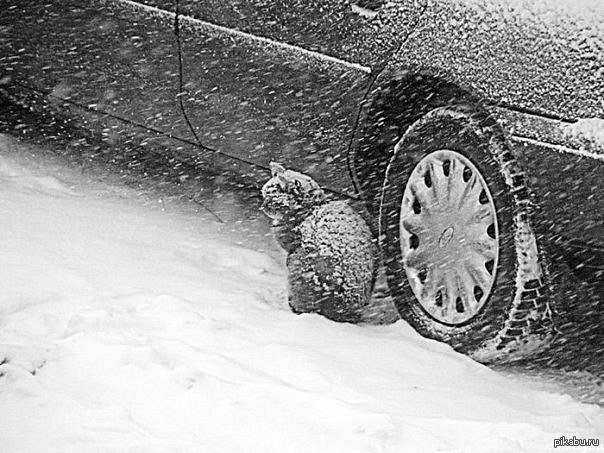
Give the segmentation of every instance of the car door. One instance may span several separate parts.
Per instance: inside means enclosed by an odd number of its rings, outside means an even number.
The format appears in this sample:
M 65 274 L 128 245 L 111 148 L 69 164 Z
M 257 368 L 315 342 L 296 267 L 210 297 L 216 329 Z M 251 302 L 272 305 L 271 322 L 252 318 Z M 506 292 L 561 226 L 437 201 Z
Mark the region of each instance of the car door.
M 20 90 L 27 96 L 35 93 L 40 101 L 55 107 L 62 106 L 70 110 L 72 120 L 84 128 L 91 130 L 98 126 L 104 138 L 117 143 L 128 127 L 148 128 L 169 135 L 185 135 L 187 130 L 177 107 L 178 79 L 178 63 L 171 19 L 124 7 L 124 2 L 78 1 L 43 2 L 24 0 L 10 5 L 2 11 L 0 36 L 3 48 L 0 54 L 0 70 L 12 92 Z
M 336 189 L 350 187 L 345 165 L 348 143 L 358 108 L 373 74 L 404 38 L 420 14 L 416 3 L 410 0 L 396 2 L 398 26 L 392 27 L 394 15 L 381 13 L 391 7 L 377 2 L 373 11 L 344 0 L 306 2 L 287 0 L 265 3 L 256 0 L 196 1 L 163 1 L 95 0 L 83 3 L 72 0 L 43 3 L 26 0 L 7 5 L 0 19 L 0 39 L 4 47 L 0 56 L 3 85 L 37 96 L 42 103 L 66 110 L 72 122 L 84 129 L 100 131 L 104 139 L 116 144 L 159 142 L 185 154 L 203 154 L 203 159 L 212 161 L 212 156 L 233 157 L 233 162 L 246 162 L 266 167 L 270 160 L 277 160 L 318 177 L 322 183 Z M 175 35 L 177 5 L 179 14 L 179 34 Z

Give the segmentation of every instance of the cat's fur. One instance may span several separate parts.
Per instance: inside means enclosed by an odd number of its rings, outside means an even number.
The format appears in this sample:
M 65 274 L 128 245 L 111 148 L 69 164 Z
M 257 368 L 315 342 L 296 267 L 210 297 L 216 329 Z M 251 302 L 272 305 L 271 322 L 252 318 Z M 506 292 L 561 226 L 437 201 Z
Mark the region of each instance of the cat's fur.
M 306 175 L 284 168 L 279 164 L 271 163 L 272 178 L 261 188 L 264 201 L 262 209 L 272 220 L 277 240 L 288 254 L 287 259 L 289 291 L 289 304 L 295 313 L 316 312 L 336 321 L 345 322 L 360 322 L 363 310 L 369 303 L 377 266 L 377 249 L 370 230 L 363 218 L 345 201 L 328 201 L 325 193 L 313 179 Z

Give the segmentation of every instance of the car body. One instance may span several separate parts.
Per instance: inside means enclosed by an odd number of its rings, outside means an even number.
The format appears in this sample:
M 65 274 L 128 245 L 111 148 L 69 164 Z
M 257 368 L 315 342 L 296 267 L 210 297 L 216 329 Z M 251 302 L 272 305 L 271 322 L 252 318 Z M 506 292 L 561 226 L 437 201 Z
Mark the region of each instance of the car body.
M 366 91 L 386 84 L 400 73 L 430 75 L 454 85 L 483 101 L 508 131 L 522 156 L 544 210 L 555 213 L 555 227 L 568 237 L 602 240 L 602 198 L 598 192 L 602 174 L 602 143 L 572 125 L 579 120 L 604 118 L 603 32 L 601 3 L 595 0 L 574 5 L 536 1 L 473 1 L 433 2 L 423 1 L 373 2 L 380 8 L 375 16 L 358 14 L 350 1 L 286 1 L 274 2 L 229 0 L 212 2 L 182 1 L 180 5 L 185 107 L 202 143 L 213 150 L 265 166 L 276 159 L 310 174 L 332 189 L 356 196 L 346 163 L 359 106 L 372 95 Z M 7 8 L 1 21 L 3 50 L 0 66 L 5 81 L 29 97 L 36 91 L 56 105 L 66 101 L 72 110 L 83 109 L 91 122 L 98 123 L 113 140 L 126 133 L 120 119 L 172 138 L 192 139 L 178 106 L 178 59 L 173 27 L 175 1 L 139 1 L 74 2 L 17 2 Z
M 364 200 L 377 220 L 380 194 L 391 152 L 375 153 L 362 144 L 369 128 L 383 120 L 392 104 L 404 105 L 409 124 L 432 109 L 453 103 L 479 104 L 500 126 L 524 170 L 539 207 L 535 222 L 538 239 L 577 257 L 577 250 L 601 250 L 604 236 L 602 182 L 604 150 L 604 5 L 598 0 L 583 0 L 579 2 L 528 0 L 407 0 L 387 1 L 313 0 L 212 0 L 208 1 L 114 0 L 40 2 L 29 0 L 9 3 L 0 17 L 0 89 L 10 98 L 69 119 L 71 126 L 98 131 L 103 139 L 116 144 L 134 144 L 181 156 L 192 156 L 218 170 L 263 179 L 272 160 L 309 174 L 336 194 Z M 602 270 L 597 253 L 581 264 L 594 272 Z M 395 143 L 399 133 L 381 138 L 384 142 Z

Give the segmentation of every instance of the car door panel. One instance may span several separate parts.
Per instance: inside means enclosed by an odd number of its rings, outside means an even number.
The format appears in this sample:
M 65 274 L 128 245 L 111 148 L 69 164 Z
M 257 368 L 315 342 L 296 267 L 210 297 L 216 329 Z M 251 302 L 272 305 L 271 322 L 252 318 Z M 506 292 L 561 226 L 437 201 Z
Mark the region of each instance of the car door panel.
M 2 69 L 12 82 L 47 95 L 52 102 L 67 101 L 73 104 L 147 126 L 168 134 L 186 135 L 187 131 L 177 108 L 178 78 L 176 51 L 171 21 L 141 13 L 133 17 L 130 11 L 105 2 L 81 2 L 65 0 L 61 2 L 43 4 L 35 1 L 24 1 L 2 14 L 9 14 L 1 21 L 5 24 L 2 34 L 5 47 Z
M 234 157 L 267 165 L 270 160 L 278 160 L 315 176 L 330 188 L 353 194 L 346 166 L 346 153 L 355 115 L 369 79 L 369 68 L 303 49 L 249 35 L 182 16 L 181 21 L 182 55 L 184 82 L 182 88 L 183 103 L 202 144 Z M 174 33 L 174 13 L 146 5 L 118 0 L 96 1 L 83 4 L 70 0 L 48 4 L 26 1 L 14 6 L 3 19 L 2 40 L 7 43 L 2 65 L 13 83 L 40 93 L 53 102 L 66 101 L 63 106 L 78 106 L 78 119 L 86 112 L 84 124 L 93 121 L 116 141 L 120 135 L 119 120 L 148 128 L 166 135 L 194 140 L 178 104 L 179 84 L 177 45 Z
M 376 16 L 367 17 L 354 11 L 357 2 L 350 0 L 277 0 L 268 2 L 264 0 L 180 0 L 180 11 L 184 14 L 208 22 L 302 48 L 362 65 L 373 66 L 381 64 L 398 47 L 415 25 L 425 4 L 425 0 L 402 0 L 386 2 L 376 2 Z M 164 9 L 175 10 L 176 0 L 142 0 L 143 3 Z

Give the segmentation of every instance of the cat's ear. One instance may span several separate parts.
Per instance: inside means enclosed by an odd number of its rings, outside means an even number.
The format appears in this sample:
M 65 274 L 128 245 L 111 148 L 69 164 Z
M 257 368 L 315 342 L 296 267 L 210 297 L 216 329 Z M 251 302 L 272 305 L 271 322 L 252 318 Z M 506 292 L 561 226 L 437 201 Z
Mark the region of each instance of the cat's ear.
M 271 173 L 272 177 L 278 176 L 282 174 L 286 171 L 284 167 L 278 163 L 274 162 L 270 162 L 269 166 L 270 166 Z

